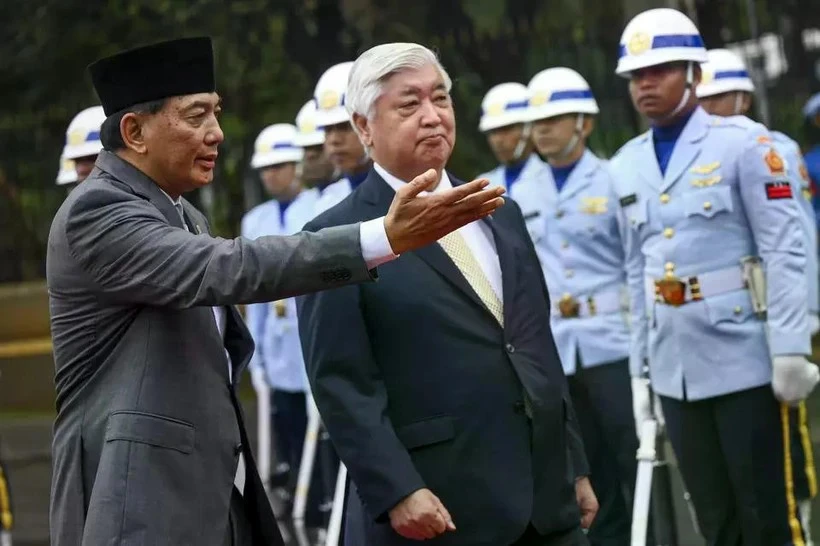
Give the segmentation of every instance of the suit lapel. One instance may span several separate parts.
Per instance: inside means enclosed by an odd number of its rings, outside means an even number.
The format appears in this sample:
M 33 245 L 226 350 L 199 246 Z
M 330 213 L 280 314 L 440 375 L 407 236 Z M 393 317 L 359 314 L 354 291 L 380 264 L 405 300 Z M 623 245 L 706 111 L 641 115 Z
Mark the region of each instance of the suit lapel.
M 674 148 L 663 181 L 661 190 L 665 191 L 679 179 L 696 159 L 700 152 L 701 147 L 693 145 L 704 137 L 708 129 L 709 116 L 701 109 L 697 108 L 682 131 Z
M 653 140 L 651 135 L 650 131 L 641 136 L 642 140 L 639 145 L 641 148 L 641 157 L 653 158 L 645 162 L 640 168 L 636 169 L 638 176 L 650 186 L 660 191 L 660 189 L 663 184 L 663 175 L 661 174 L 660 167 L 656 158 Z
M 448 281 L 457 289 L 462 292 L 491 317 L 493 316 L 458 268 L 439 244 L 434 243 L 412 252 Z M 371 213 L 367 216 L 377 217 L 386 213 L 396 192 L 381 178 L 375 170 L 371 169 L 369 176 L 361 186 L 363 200 L 371 209 Z M 451 182 L 454 186 L 462 184 L 462 182 L 450 177 Z M 504 276 L 502 272 L 502 282 Z
M 97 157 L 96 166 L 112 175 L 116 179 L 128 185 L 137 194 L 149 200 L 163 215 L 172 226 L 184 229 L 182 221 L 170 198 L 151 178 L 131 164 L 109 151 L 103 150 Z
M 499 261 L 502 278 L 503 306 L 503 312 L 506 323 L 512 312 L 512 303 L 514 299 L 515 281 L 518 277 L 518 272 L 517 268 L 518 260 L 515 259 L 514 248 L 505 238 L 503 228 L 499 226 L 496 220 L 490 216 L 481 221 L 489 227 L 492 233 Z M 482 302 L 482 307 L 485 307 Z

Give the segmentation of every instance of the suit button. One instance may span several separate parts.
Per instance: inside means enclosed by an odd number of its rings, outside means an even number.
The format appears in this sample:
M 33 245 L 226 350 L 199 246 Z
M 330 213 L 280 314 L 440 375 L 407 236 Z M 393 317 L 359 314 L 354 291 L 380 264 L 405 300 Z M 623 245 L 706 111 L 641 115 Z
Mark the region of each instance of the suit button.
M 558 219 L 562 218 L 564 215 L 564 211 L 562 210 L 558 210 L 555 215 Z
M 525 405 L 523 401 L 516 401 L 513 405 L 513 409 L 515 413 L 520 414 L 524 414 L 525 412 Z
M 670 200 L 670 196 L 667 194 L 665 193 L 660 195 L 660 200 L 662 204 L 667 204 Z
M 665 228 L 663 232 L 664 237 L 668 238 L 668 239 L 673 237 L 674 233 L 674 232 L 673 228 Z
M 562 248 L 565 249 L 569 248 L 569 242 L 567 241 L 563 241 L 562 244 Z
M 511 354 L 515 352 L 515 348 L 511 343 L 507 343 L 506 345 L 506 349 L 508 353 L 512 353 Z
M 707 201 L 703 204 L 704 211 L 705 210 L 709 211 L 712 207 L 712 206 L 711 202 Z

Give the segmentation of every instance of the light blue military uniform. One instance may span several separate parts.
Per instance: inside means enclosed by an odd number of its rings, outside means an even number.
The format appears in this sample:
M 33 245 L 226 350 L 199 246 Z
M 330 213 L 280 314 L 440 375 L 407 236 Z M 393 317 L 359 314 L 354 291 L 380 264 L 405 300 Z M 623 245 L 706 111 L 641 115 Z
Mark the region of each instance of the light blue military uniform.
M 808 178 L 799 145 L 788 136 L 780 132 L 772 131 L 771 134 L 776 147 L 784 159 L 789 177 L 794 182 L 794 195 L 800 206 L 805 234 L 805 243 L 807 263 L 806 268 L 809 298 L 808 305 L 810 314 L 817 315 L 820 308 L 820 294 L 818 288 L 818 264 L 816 219 L 812 201 L 810 182 Z
M 516 184 L 525 179 L 533 176 L 537 173 L 546 168 L 546 164 L 535 153 L 531 153 L 527 159 L 515 183 Z M 490 171 L 480 174 L 475 178 L 487 178 L 490 182 L 490 187 L 500 186 L 506 188 L 510 193 L 511 197 L 515 198 L 512 194 L 511 189 L 506 187 L 505 174 L 506 166 L 500 165 Z
M 291 392 L 307 392 L 308 386 L 304 362 L 299 338 L 295 299 L 290 298 L 274 302 L 248 305 L 246 310 L 247 322 L 256 347 L 250 366 L 260 366 L 264 369 L 267 382 L 273 389 Z M 313 218 L 318 195 L 317 190 L 306 190 L 301 192 L 285 210 L 283 223 L 279 202 L 274 199 L 261 204 L 249 211 L 242 220 L 242 236 L 251 239 L 269 235 L 289 235 L 301 231 L 304 224 Z
M 697 108 L 679 136 L 664 177 L 659 171 L 650 131 L 628 142 L 610 162 L 620 208 L 628 226 L 624 231 L 633 328 L 630 356 L 631 374 L 638 376 L 648 356 L 652 386 L 658 394 L 674 399 L 695 401 L 765 385 L 771 382 L 771 356 L 810 354 L 807 310 L 806 255 L 798 202 L 793 197 L 787 174 L 779 169 L 767 129 L 743 116 L 719 118 Z M 744 287 L 741 259 L 750 256 L 761 257 L 767 272 L 768 323 L 764 323 L 753 312 L 750 294 Z M 654 282 L 667 276 L 686 280 L 686 304 L 678 307 L 659 302 Z
M 618 223 L 618 202 L 612 195 L 612 182 L 605 162 L 586 150 L 561 190 L 557 191 L 550 167 L 545 164 L 528 176 L 522 176 L 511 190 L 511 197 L 519 204 L 541 263 L 553 306 L 551 313 L 551 327 L 566 375 L 575 374 L 578 359 L 586 368 L 627 358 L 629 351 L 629 331 L 621 306 L 626 283 L 623 252 Z M 563 317 L 558 305 L 565 296 L 571 296 L 579 305 L 577 318 Z

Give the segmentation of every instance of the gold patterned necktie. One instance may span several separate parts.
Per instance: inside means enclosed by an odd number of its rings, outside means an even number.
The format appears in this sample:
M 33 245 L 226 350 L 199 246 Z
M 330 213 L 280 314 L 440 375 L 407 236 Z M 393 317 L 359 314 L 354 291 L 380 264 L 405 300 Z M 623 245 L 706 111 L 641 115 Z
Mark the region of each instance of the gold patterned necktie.
M 472 252 L 459 232 L 455 231 L 441 238 L 438 242 L 457 267 L 484 304 L 497 320 L 502 327 L 504 326 L 503 304 L 495 292 Z

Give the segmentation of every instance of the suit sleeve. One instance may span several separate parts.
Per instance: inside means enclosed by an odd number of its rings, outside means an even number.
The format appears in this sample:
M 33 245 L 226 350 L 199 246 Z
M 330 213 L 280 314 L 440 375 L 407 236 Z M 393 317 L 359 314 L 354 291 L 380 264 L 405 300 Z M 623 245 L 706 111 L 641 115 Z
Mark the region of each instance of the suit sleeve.
M 776 154 L 768 130 L 759 125 L 746 133 L 746 142 L 742 143 L 738 163 L 741 198 L 759 254 L 766 269 L 769 342 L 772 356 L 794 354 L 811 355 L 808 317 L 806 265 L 806 258 L 799 206 L 793 194 L 793 187 L 784 171 L 782 156 Z
M 816 315 L 820 307 L 820 284 L 817 242 L 817 229 L 814 211 L 811 201 L 811 183 L 799 148 L 796 143 L 792 143 L 792 154 L 789 165 L 794 165 L 797 170 L 789 169 L 794 182 L 795 197 L 800 204 L 799 208 L 801 212 L 804 225 L 805 247 L 807 264 L 806 268 L 809 298 L 808 306 L 810 314 Z
M 378 364 L 373 355 L 364 318 L 359 286 L 348 286 L 339 289 L 312 294 L 297 299 L 300 338 L 312 394 L 339 456 L 346 466 L 362 500 L 377 521 L 385 521 L 391 509 L 411 493 L 426 486 L 415 467 L 407 450 L 398 438 L 387 414 L 387 394 Z
M 101 189 L 87 192 L 73 204 L 65 225 L 65 235 L 71 255 L 90 275 L 100 296 L 116 303 L 164 306 L 179 308 L 250 303 L 274 300 L 374 279 L 362 256 L 359 225 L 353 225 L 330 228 L 317 233 L 301 233 L 288 237 L 273 236 L 261 237 L 253 241 L 241 237 L 231 240 L 195 234 L 170 226 L 153 204 L 124 192 L 120 194 Z
M 646 364 L 648 356 L 648 321 L 646 305 L 645 282 L 645 263 L 638 232 L 632 228 L 632 223 L 627 210 L 620 205 L 620 198 L 613 179 L 611 198 L 614 205 L 618 207 L 616 215 L 619 234 L 623 250 L 624 260 L 624 268 L 626 277 L 629 299 L 630 344 L 629 363 L 630 375 L 636 378 L 646 376 Z M 628 207 L 644 207 L 647 205 L 640 201 Z
M 560 357 L 553 337 L 550 334 L 551 355 L 558 367 L 561 379 L 561 388 L 563 399 L 566 406 L 567 415 L 566 428 L 569 452 L 573 467 L 573 471 L 576 479 L 589 475 L 590 471 L 577 418 L 569 392 L 568 384 L 560 363 Z M 513 205 L 520 232 L 527 246 L 531 260 L 537 265 L 536 271 L 542 271 L 541 265 L 533 243 L 526 226 L 521 210 L 515 202 L 508 200 L 509 204 Z M 540 274 L 539 278 L 544 294 L 547 316 L 549 317 L 551 310 L 549 294 L 544 275 Z
M 255 349 L 249 364 L 250 368 L 259 368 L 264 369 L 264 361 L 262 355 L 262 342 L 264 335 L 264 327 L 269 307 L 267 303 L 254 303 L 246 305 L 245 312 L 245 319 L 250 333 L 255 345 Z M 241 222 L 241 236 L 247 239 L 255 239 L 250 220 L 250 213 L 246 213 Z

